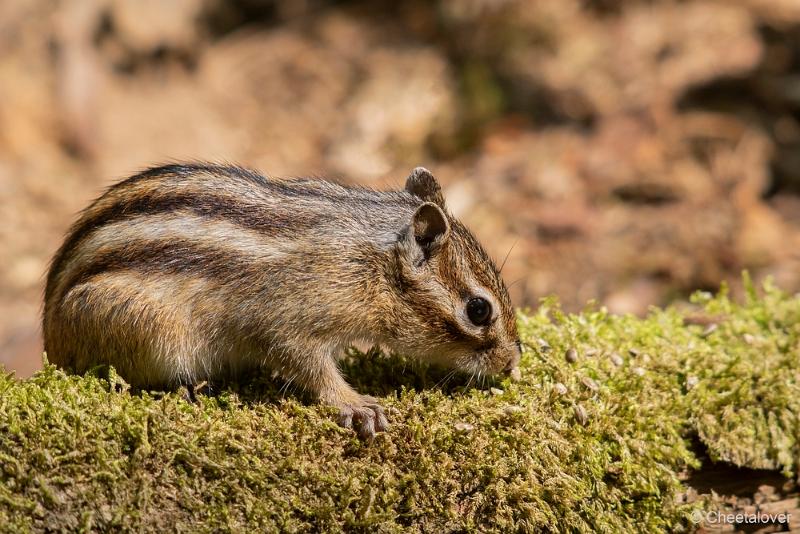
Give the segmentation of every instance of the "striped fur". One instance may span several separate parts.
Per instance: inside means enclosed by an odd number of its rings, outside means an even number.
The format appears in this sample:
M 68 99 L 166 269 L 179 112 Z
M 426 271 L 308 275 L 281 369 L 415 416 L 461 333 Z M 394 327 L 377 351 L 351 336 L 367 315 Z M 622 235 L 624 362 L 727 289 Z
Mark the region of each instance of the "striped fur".
M 368 436 L 387 427 L 380 406 L 350 388 L 336 369 L 335 357 L 346 345 L 359 340 L 384 344 L 392 349 L 474 373 L 494 373 L 514 366 L 519 356 L 513 310 L 506 289 L 494 264 L 467 228 L 447 213 L 439 185 L 427 170 L 415 169 L 404 190 L 383 192 L 309 179 L 275 180 L 238 167 L 190 164 L 155 167 L 114 185 L 82 213 L 52 261 L 47 280 L 43 328 L 49 360 L 79 373 L 97 364 L 113 364 L 127 381 L 142 387 L 173 387 L 237 374 L 257 366 L 271 367 L 321 400 L 342 408 L 342 422 Z M 465 315 L 466 300 L 477 295 L 491 302 L 494 312 L 492 324 L 476 328 Z

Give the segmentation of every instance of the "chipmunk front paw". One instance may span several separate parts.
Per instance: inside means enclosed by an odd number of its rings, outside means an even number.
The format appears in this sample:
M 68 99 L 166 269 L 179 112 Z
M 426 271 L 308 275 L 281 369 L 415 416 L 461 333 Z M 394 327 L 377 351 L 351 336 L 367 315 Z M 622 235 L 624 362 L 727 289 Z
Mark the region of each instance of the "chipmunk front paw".
M 383 407 L 379 405 L 376 399 L 370 396 L 360 395 L 356 401 L 345 404 L 340 407 L 338 423 L 345 428 L 353 429 L 362 439 L 372 440 L 377 433 L 389 429 L 389 424 L 384 412 Z

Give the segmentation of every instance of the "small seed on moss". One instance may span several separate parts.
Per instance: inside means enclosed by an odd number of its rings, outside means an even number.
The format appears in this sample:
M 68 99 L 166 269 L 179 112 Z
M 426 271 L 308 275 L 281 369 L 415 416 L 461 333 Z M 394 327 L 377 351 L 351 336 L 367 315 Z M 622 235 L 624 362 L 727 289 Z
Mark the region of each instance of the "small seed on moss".
M 581 379 L 581 383 L 588 389 L 594 392 L 596 392 L 599 390 L 599 386 L 596 381 L 589 377 L 582 377 Z
M 505 415 L 511 416 L 522 412 L 522 408 L 519 406 L 514 405 L 510 405 L 505 407 L 504 407 L 503 411 Z
M 617 353 L 612 353 L 610 357 L 610 362 L 617 367 L 623 366 L 624 362 L 624 361 L 621 355 Z
M 568 391 L 568 388 L 562 383 L 558 382 L 553 385 L 553 390 L 556 394 L 561 395 L 566 395 Z
M 489 390 L 492 395 L 498 396 L 503 394 L 504 392 L 504 390 L 499 388 L 493 387 L 491 387 L 490 390 Z
M 574 363 L 578 361 L 578 353 L 577 351 L 573 346 L 566 351 L 565 356 L 566 361 L 570 363 Z
M 585 426 L 588 422 L 589 418 L 586 410 L 581 404 L 576 404 L 574 408 L 574 414 L 576 419 L 581 425 Z
M 585 352 L 586 357 L 594 357 L 598 355 L 601 351 L 600 350 L 595 348 L 591 348 L 586 351 Z
M 711 334 L 718 329 L 718 324 L 714 323 L 711 323 L 706 327 L 700 335 L 702 338 L 706 338 Z
M 688 376 L 686 380 L 686 384 L 687 390 L 691 390 L 692 389 L 698 385 L 699 381 L 698 377 L 694 376 Z
M 639 376 L 643 376 L 645 373 L 645 369 L 637 366 L 632 369 L 633 373 Z
M 744 342 L 751 345 L 754 344 L 756 340 L 754 336 L 748 333 L 744 333 L 746 334 L 743 334 L 742 338 Z
M 539 348 L 542 352 L 546 352 L 550 350 L 551 348 L 550 344 L 545 340 L 542 338 L 538 338 L 537 341 Z
M 459 432 L 462 433 L 469 433 L 473 431 L 475 427 L 471 424 L 463 422 L 459 422 L 454 424 L 454 429 Z
M 638 349 L 634 348 L 630 348 L 629 347 L 628 352 L 632 357 L 637 357 L 640 353 L 640 351 Z

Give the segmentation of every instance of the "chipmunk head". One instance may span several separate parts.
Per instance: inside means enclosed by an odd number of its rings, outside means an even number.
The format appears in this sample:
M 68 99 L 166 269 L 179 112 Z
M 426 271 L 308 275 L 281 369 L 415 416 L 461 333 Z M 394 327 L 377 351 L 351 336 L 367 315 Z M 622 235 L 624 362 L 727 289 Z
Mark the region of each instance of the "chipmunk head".
M 390 283 L 401 302 L 387 320 L 397 350 L 412 353 L 423 359 L 469 372 L 492 374 L 512 370 L 519 361 L 520 347 L 514 313 L 507 289 L 494 263 L 470 231 L 460 222 L 448 214 L 441 188 L 430 172 L 423 168 L 416 168 L 408 178 L 404 189 L 420 202 L 398 239 L 394 252 Z

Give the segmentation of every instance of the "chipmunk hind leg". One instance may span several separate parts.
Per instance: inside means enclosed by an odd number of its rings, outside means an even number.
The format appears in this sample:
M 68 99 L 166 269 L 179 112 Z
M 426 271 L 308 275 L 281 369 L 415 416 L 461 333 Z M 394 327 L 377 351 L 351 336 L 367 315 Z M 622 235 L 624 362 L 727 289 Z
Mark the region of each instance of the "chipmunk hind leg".
M 135 387 L 170 388 L 203 380 L 205 370 L 199 366 L 206 344 L 197 337 L 197 330 L 190 315 L 176 312 L 185 308 L 168 304 L 163 301 L 176 295 L 163 292 L 164 281 L 150 280 L 138 273 L 122 271 L 100 274 L 70 289 L 50 313 L 45 334 L 48 357 L 57 364 L 81 373 L 96 363 L 113 365 L 122 378 Z

